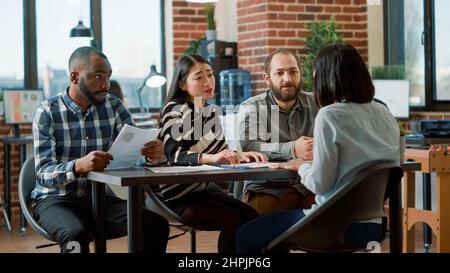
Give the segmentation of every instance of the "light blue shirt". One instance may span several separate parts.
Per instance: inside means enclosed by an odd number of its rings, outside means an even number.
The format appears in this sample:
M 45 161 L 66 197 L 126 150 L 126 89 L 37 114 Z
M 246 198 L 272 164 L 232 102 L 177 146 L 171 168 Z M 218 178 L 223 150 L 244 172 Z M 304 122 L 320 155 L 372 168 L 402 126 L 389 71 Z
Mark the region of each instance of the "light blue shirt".
M 305 214 L 310 213 L 312 209 L 323 203 L 342 186 L 346 178 L 366 167 L 367 163 L 381 160 L 399 163 L 399 129 L 396 121 L 385 105 L 375 102 L 365 104 L 349 103 L 335 103 L 320 109 L 315 121 L 314 131 L 313 162 L 302 164 L 298 172 L 304 185 L 311 191 L 316 194 L 316 204 L 310 209 L 304 210 Z

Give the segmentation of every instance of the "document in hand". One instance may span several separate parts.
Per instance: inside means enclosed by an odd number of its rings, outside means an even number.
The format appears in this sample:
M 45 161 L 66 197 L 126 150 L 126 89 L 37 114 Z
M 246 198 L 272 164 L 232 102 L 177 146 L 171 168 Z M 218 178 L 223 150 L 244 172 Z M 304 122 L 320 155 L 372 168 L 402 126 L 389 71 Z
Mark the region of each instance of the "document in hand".
M 140 150 L 144 147 L 144 144 L 152 140 L 156 140 L 159 133 L 159 129 L 142 129 L 138 128 L 125 124 L 109 150 L 108 153 L 112 154 L 114 158 L 111 162 L 106 169 L 111 169 L 126 168 L 130 167 L 136 163 L 139 159 L 143 157 Z

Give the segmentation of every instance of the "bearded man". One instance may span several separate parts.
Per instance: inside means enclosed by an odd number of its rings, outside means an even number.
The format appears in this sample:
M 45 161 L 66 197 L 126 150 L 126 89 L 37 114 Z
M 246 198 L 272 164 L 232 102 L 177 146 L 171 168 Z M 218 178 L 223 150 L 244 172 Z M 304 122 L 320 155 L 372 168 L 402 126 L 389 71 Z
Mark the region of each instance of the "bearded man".
M 299 58 L 294 52 L 284 49 L 279 49 L 269 55 L 264 64 L 264 72 L 263 76 L 268 88 L 265 92 L 249 99 L 242 103 L 240 107 L 239 135 L 242 151 L 256 151 L 264 153 L 271 161 L 283 161 L 301 158 L 308 161 L 312 159 L 314 120 L 318 111 L 318 107 L 312 93 L 301 92 L 302 84 L 302 70 Z M 314 203 L 314 195 L 301 184 L 299 178 L 290 180 L 262 181 L 246 181 L 244 185 L 243 201 L 255 208 L 260 215 L 276 211 L 290 209 L 307 208 Z

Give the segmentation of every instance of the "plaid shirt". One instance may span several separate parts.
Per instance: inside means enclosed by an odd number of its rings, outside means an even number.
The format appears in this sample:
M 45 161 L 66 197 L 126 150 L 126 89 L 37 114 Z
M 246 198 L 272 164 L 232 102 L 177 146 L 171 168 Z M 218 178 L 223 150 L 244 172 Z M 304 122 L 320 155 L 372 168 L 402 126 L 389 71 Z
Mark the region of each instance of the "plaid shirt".
M 85 112 L 68 96 L 68 89 L 60 94 L 43 102 L 36 112 L 33 123 L 35 167 L 37 176 L 36 186 L 30 197 L 36 200 L 50 196 L 83 195 L 88 181 L 81 175 L 77 178 L 74 173 L 75 161 L 80 158 L 95 150 L 107 151 L 125 123 L 134 125 L 131 115 L 117 97 L 108 95 L 104 104 L 97 106 L 93 105 Z

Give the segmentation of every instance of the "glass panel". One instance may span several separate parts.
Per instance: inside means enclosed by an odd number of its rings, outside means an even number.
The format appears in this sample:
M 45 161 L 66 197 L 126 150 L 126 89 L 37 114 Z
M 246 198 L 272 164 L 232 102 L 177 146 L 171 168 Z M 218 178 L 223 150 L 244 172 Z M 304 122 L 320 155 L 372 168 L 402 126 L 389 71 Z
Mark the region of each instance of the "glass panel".
M 109 0 L 102 2 L 102 45 L 103 51 L 107 56 L 110 61 L 113 70 L 112 79 L 118 80 L 129 106 L 139 106 L 138 88 L 142 85 L 146 77 L 149 74 L 152 63 L 156 65 L 158 72 L 160 72 L 161 63 L 161 48 L 160 43 L 161 39 L 160 22 L 160 0 L 133 0 L 133 5 L 128 4 L 125 0 Z M 143 106 L 148 107 L 161 107 L 161 93 L 160 88 L 150 88 L 146 86 L 142 90 L 142 96 Z M 122 19 L 126 16 L 126 20 Z
M 79 19 L 81 19 L 86 27 L 90 28 L 90 13 L 89 0 L 36 0 L 37 34 L 37 50 L 38 72 L 38 82 L 39 88 L 43 88 L 44 92 L 47 97 L 52 96 L 65 90 L 69 85 L 68 66 L 68 62 L 70 55 L 77 47 L 90 45 L 90 38 L 69 38 L 70 30 L 77 25 Z
M 0 0 L 0 16 L 1 20 L 0 29 L 0 37 L 4 38 L 2 41 L 0 53 L 0 88 L 24 88 L 24 60 L 23 27 L 23 12 L 22 1 L 12 0 Z
M 449 25 L 450 27 L 450 19 L 449 15 L 450 9 L 450 1 L 446 0 L 435 0 L 435 16 L 436 60 L 436 100 L 450 100 L 450 51 L 447 46 L 450 45 L 450 36 L 448 30 Z
M 425 106 L 425 64 L 424 45 L 422 45 L 422 34 L 424 30 L 424 17 L 423 0 L 404 0 L 405 16 L 405 60 L 406 76 L 410 81 L 410 106 Z

